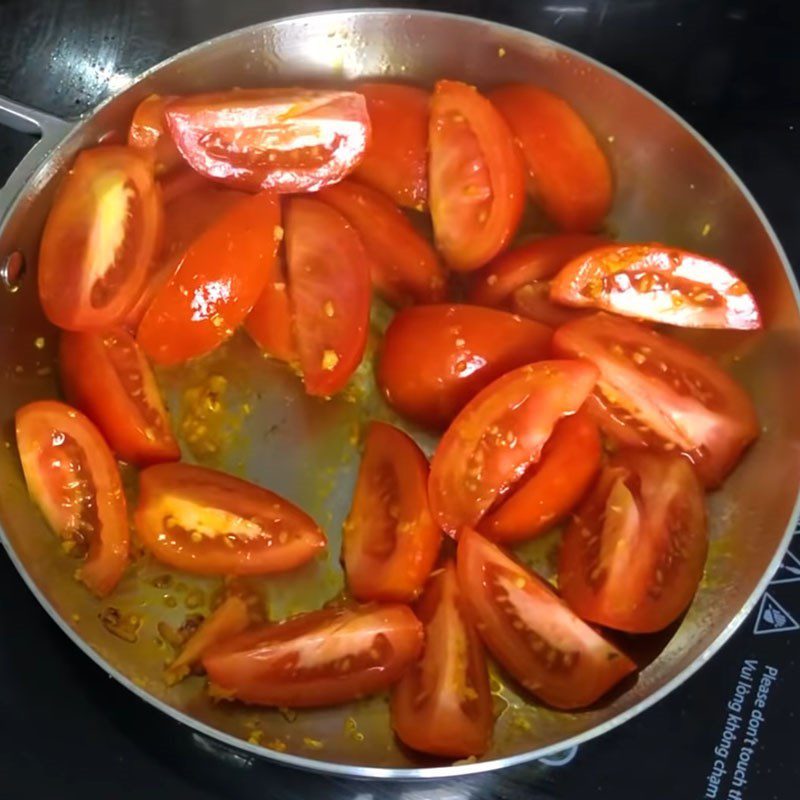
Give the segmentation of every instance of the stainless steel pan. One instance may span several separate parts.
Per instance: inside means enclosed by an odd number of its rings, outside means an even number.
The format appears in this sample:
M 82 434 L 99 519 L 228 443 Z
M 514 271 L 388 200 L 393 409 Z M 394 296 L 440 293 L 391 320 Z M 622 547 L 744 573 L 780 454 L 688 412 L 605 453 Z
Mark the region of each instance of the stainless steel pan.
M 99 666 L 149 703 L 204 734 L 281 763 L 346 775 L 382 777 L 445 776 L 490 769 L 540 757 L 604 732 L 634 716 L 676 688 L 717 651 L 749 612 L 784 553 L 795 517 L 800 477 L 800 389 L 797 370 L 800 336 L 797 287 L 777 239 L 750 194 L 710 146 L 662 104 L 618 74 L 573 51 L 532 34 L 488 22 L 438 13 L 369 10 L 308 15 L 262 24 L 209 41 L 160 64 L 83 120 L 66 122 L 0 99 L 0 121 L 23 130 L 41 130 L 41 138 L 0 192 L 0 265 L 14 279 L 20 253 L 30 267 L 12 292 L 0 292 L 0 414 L 6 446 L 0 446 L 0 518 L 3 543 L 24 580 L 55 621 Z M 219 581 L 174 576 L 143 558 L 109 601 L 98 603 L 72 577 L 73 566 L 28 499 L 15 451 L 11 421 L 16 408 L 29 400 L 58 393 L 53 362 L 55 337 L 38 308 L 34 274 L 38 239 L 55 186 L 77 152 L 110 132 L 124 129 L 136 104 L 151 92 L 179 93 L 235 86 L 341 81 L 368 76 L 428 83 L 444 75 L 485 86 L 508 80 L 531 80 L 565 95 L 589 121 L 613 162 L 616 190 L 609 226 L 623 239 L 660 239 L 719 257 L 741 272 L 760 299 L 768 327 L 761 335 L 709 332 L 691 337 L 720 356 L 753 393 L 764 433 L 724 488 L 710 498 L 713 543 L 703 586 L 684 620 L 666 635 L 638 640 L 635 653 L 645 665 L 637 679 L 598 707 L 576 714 L 557 713 L 526 702 L 508 688 L 497 686 L 498 720 L 493 748 L 481 760 L 456 764 L 422 760 L 397 746 L 390 733 L 385 698 L 374 698 L 353 706 L 294 714 L 219 705 L 208 700 L 197 677 L 170 689 L 161 678 L 168 651 L 158 635 L 158 621 L 180 622 L 188 613 L 204 610 Z M 368 416 L 392 417 L 371 391 L 369 365 L 360 373 L 360 391 L 327 403 L 306 398 L 295 378 L 261 358 L 247 341 L 239 339 L 200 363 L 160 374 L 187 455 L 270 486 L 304 506 L 326 527 L 331 544 L 329 556 L 294 575 L 260 582 L 275 617 L 321 604 L 339 591 L 338 544 L 358 461 L 358 426 Z M 201 419 L 214 433 L 199 446 L 189 440 L 202 411 L 203 394 L 213 384 L 222 389 L 224 412 Z M 538 569 L 548 573 L 556 536 L 522 552 Z

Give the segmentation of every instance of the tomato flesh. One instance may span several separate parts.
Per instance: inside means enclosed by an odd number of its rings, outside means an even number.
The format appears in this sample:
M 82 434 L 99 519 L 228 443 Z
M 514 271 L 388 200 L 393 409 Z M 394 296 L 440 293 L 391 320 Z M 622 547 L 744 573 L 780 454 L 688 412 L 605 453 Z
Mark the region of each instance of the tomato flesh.
M 465 600 L 459 591 L 455 563 L 451 561 L 431 578 L 422 597 L 415 607 L 415 614 L 425 626 L 425 647 L 420 660 L 410 667 L 393 691 L 391 702 L 392 725 L 399 739 L 408 746 L 423 752 L 453 758 L 461 758 L 480 755 L 488 749 L 494 720 L 487 667 L 482 645 L 465 608 Z
M 28 490 L 50 526 L 63 539 L 65 551 L 86 556 L 76 575 L 92 592 L 101 597 L 108 595 L 120 580 L 128 564 L 129 538 L 125 497 L 117 464 L 101 434 L 82 413 L 58 401 L 35 401 L 16 411 L 16 437 Z
M 319 191 L 318 197 L 339 211 L 358 232 L 371 259 L 373 284 L 376 291 L 395 307 L 415 303 L 434 303 L 442 300 L 446 292 L 446 279 L 435 250 L 415 229 L 400 209 L 381 193 L 367 186 L 351 180 L 346 180 Z
M 446 80 L 437 82 L 431 103 L 429 137 L 429 200 L 437 247 L 451 269 L 466 271 L 477 269 L 495 257 L 512 239 L 520 222 L 524 200 L 524 175 L 522 166 L 506 123 L 488 100 L 467 84 Z
M 280 207 L 276 195 L 263 192 L 238 201 L 190 244 L 175 273 L 156 293 L 138 327 L 137 338 L 145 353 L 158 364 L 176 364 L 211 351 L 231 336 L 254 306 L 264 288 L 272 262 L 276 257 L 280 234 Z
M 548 357 L 552 338 L 550 328 L 500 311 L 464 305 L 430 305 L 402 310 L 394 316 L 385 334 L 376 371 L 378 383 L 388 403 L 403 416 L 432 428 L 444 428 L 480 390 L 511 369 Z
M 66 332 L 61 336 L 59 358 L 62 383 L 67 399 L 86 414 L 99 428 L 112 448 L 121 459 L 139 465 L 179 460 L 180 450 L 171 430 L 169 419 L 152 370 L 133 337 L 121 328 L 102 333 L 88 332 Z
M 587 411 L 582 410 L 558 422 L 544 448 L 539 462 L 531 466 L 509 493 L 480 523 L 479 530 L 491 540 L 506 543 L 519 542 L 549 530 L 571 511 L 588 490 L 600 467 L 602 448 L 597 426 Z
M 352 507 L 344 527 L 343 546 L 343 561 L 349 590 L 357 600 L 409 602 L 418 595 L 438 555 L 442 536 L 429 511 L 427 496 L 428 460 L 410 437 L 398 429 L 381 422 L 372 422 L 367 435 Z
M 421 651 L 423 635 L 421 624 L 406 605 L 368 605 L 314 611 L 246 632 L 218 645 L 204 655 L 203 664 L 213 685 L 226 695 L 247 703 L 284 707 L 312 707 L 345 703 L 385 689 L 397 681 Z
M 511 129 L 527 166 L 532 193 L 553 221 L 564 231 L 576 232 L 593 230 L 600 224 L 610 208 L 612 197 L 612 179 L 609 163 L 591 131 L 574 109 L 561 97 L 540 87 L 527 84 L 510 84 L 493 90 L 487 95 L 503 116 Z
M 552 282 L 550 293 L 552 299 L 570 306 L 600 309 L 631 317 L 686 327 L 741 329 L 756 329 L 762 326 L 760 313 L 750 289 L 728 268 L 719 262 L 683 250 L 656 245 L 623 245 L 605 247 L 588 252 L 570 261 Z
M 341 179 L 361 161 L 369 140 L 370 126 L 364 96 L 353 92 L 291 88 L 274 89 L 240 89 L 228 92 L 185 97 L 171 103 L 166 111 L 170 131 L 180 153 L 197 172 L 236 188 L 252 191 L 264 189 L 286 193 L 313 191 Z
M 592 493 L 577 513 L 564 538 L 559 560 L 559 587 L 565 600 L 581 618 L 609 627 L 633 633 L 646 633 L 661 630 L 677 619 L 689 605 L 702 578 L 708 547 L 708 540 L 703 490 L 690 464 L 680 456 L 646 451 L 622 451 L 610 460 Z
M 371 297 L 370 274 L 370 260 L 356 232 L 340 213 L 319 200 L 293 197 L 286 205 L 286 246 L 290 297 L 295 323 L 296 344 L 306 389 L 310 395 L 329 396 L 343 388 L 360 362 L 366 345 Z
M 356 91 L 364 96 L 371 124 L 372 136 L 363 158 L 354 173 L 357 178 L 391 197 L 395 203 L 422 211 L 427 204 L 427 161 L 429 92 L 417 87 L 384 83 L 362 83 L 355 86 Z
M 519 564 L 473 530 L 466 528 L 459 539 L 457 558 L 458 576 L 462 594 L 483 641 L 496 659 L 523 687 L 545 703 L 560 709 L 579 709 L 593 704 L 637 667 L 630 659 L 572 612 L 545 581 Z
M 41 304 L 48 319 L 58 327 L 69 330 L 103 329 L 119 322 L 141 294 L 152 261 L 160 245 L 163 213 L 161 199 L 148 159 L 132 148 L 117 146 L 102 146 L 82 151 L 62 183 L 47 219 L 40 244 L 38 285 Z
M 594 387 L 599 372 L 589 361 L 542 361 L 513 370 L 486 387 L 467 404 L 444 434 L 433 457 L 429 481 L 429 502 L 434 518 L 445 531 L 455 536 L 464 525 L 474 526 L 498 499 L 506 493 L 538 459 L 557 422 L 578 410 Z
M 588 406 L 602 429 L 620 444 L 637 447 L 647 446 L 683 452 L 694 464 L 706 487 L 718 486 L 739 460 L 745 449 L 758 436 L 758 423 L 752 403 L 744 390 L 712 360 L 681 343 L 631 321 L 600 313 L 570 323 L 557 330 L 553 341 L 555 350 L 559 355 L 584 358 L 594 362 L 600 371 L 596 391 Z
M 175 568 L 198 574 L 233 575 L 266 574 L 291 570 L 307 562 L 325 546 L 325 536 L 312 518 L 287 500 L 268 490 L 218 471 L 186 464 L 161 464 L 144 469 L 140 475 L 140 495 L 134 518 L 136 529 L 143 543 L 156 559 Z
M 165 115 L 166 109 L 170 103 L 175 101 L 175 96 L 161 96 L 154 94 L 144 99 L 137 107 L 134 113 L 128 135 L 128 145 L 146 152 L 153 158 L 155 173 L 159 175 L 170 171 L 182 164 L 183 160 L 169 133 Z

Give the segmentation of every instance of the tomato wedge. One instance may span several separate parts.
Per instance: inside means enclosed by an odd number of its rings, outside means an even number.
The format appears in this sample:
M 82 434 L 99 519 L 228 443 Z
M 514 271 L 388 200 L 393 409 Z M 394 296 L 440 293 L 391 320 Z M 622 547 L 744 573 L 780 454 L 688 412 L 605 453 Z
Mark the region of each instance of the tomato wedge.
M 681 456 L 645 451 L 621 451 L 606 466 L 596 487 L 577 513 L 564 538 L 559 560 L 559 587 L 566 602 L 584 619 L 612 628 L 634 633 L 647 633 L 661 630 L 677 619 L 689 606 L 702 578 L 708 547 L 708 539 L 703 489 L 690 464 Z
M 123 460 L 140 466 L 165 461 L 174 461 L 180 459 L 180 450 L 171 430 L 169 418 L 151 368 L 133 337 L 121 328 L 103 332 L 64 332 L 61 337 L 59 355 L 61 380 L 67 399 L 86 414 L 98 427 L 115 453 Z
M 495 257 L 512 239 L 520 222 L 524 203 L 524 170 L 508 127 L 493 105 L 473 87 L 459 82 L 444 80 L 437 82 L 431 102 L 429 136 L 429 200 L 437 247 L 452 269 L 466 271 L 477 269 Z
M 369 320 L 371 294 L 370 281 L 370 261 L 357 233 L 340 213 L 319 200 L 293 197 L 286 205 L 286 247 L 289 278 L 289 290 L 295 323 L 296 344 L 307 393 L 312 395 L 329 396 L 343 388 L 360 362 L 365 349 Z
M 457 558 L 458 576 L 462 594 L 482 639 L 491 653 L 522 686 L 541 700 L 555 708 L 574 709 L 586 707 L 597 701 L 621 680 L 636 670 L 634 662 L 573 613 L 545 581 L 518 563 L 473 530 L 466 528 L 459 539 Z
M 158 364 L 175 364 L 209 352 L 230 337 L 255 304 L 266 283 L 271 263 L 276 257 L 280 235 L 280 207 L 276 195 L 264 192 L 246 198 L 235 204 L 200 235 L 189 247 L 174 274 L 157 292 L 139 324 L 137 338 L 145 353 Z
M 385 196 L 370 187 L 348 179 L 319 191 L 318 197 L 339 211 L 357 231 L 372 261 L 372 281 L 377 292 L 393 305 L 402 306 L 417 303 L 433 303 L 441 301 L 446 293 L 446 279 L 438 258 L 430 244 L 416 231 L 402 211 Z
M 552 299 L 570 306 L 608 310 L 622 315 L 685 327 L 741 329 L 748 330 L 762 328 L 761 316 L 754 297 L 744 282 L 726 266 L 703 256 L 657 244 L 642 245 L 617 245 L 596 249 L 575 258 L 564 267 L 552 283 L 550 293 Z
M 537 461 L 557 422 L 578 410 L 594 387 L 599 371 L 588 361 L 572 360 L 568 361 L 543 361 L 513 370 L 486 387 L 465 406 L 444 434 L 433 457 L 429 481 L 429 502 L 434 518 L 445 531 L 455 536 L 464 525 L 475 525 L 489 509 L 522 475 L 529 466 Z
M 184 645 L 178 655 L 168 666 L 167 673 L 170 682 L 177 682 L 187 675 L 191 669 L 211 647 L 244 631 L 250 625 L 250 616 L 248 606 L 242 598 L 232 595 L 224 600 L 200 626 Z
M 403 605 L 369 605 L 308 612 L 275 624 L 268 624 L 235 637 L 211 649 L 203 658 L 203 664 L 213 685 L 229 696 L 247 703 L 284 707 L 309 707 L 331 705 L 348 702 L 385 689 L 398 680 L 422 649 L 422 626 L 408 607 Z
M 467 613 L 458 585 L 455 564 L 451 561 L 431 578 L 421 599 L 415 606 L 415 613 L 425 626 L 425 646 L 421 659 L 408 670 L 393 691 L 391 702 L 392 726 L 401 742 L 416 750 L 436 755 L 457 758 L 480 755 L 488 749 L 494 721 L 487 666 L 481 642 Z
M 745 449 L 758 435 L 758 423 L 752 403 L 746 392 L 712 360 L 687 346 L 631 321 L 601 313 L 569 323 L 557 330 L 553 340 L 555 351 L 561 355 L 584 358 L 594 362 L 600 371 L 597 387 L 589 406 L 601 428 L 620 444 L 636 447 L 649 446 L 684 452 L 694 464 L 704 484 L 709 488 L 718 486 L 740 459 Z
M 344 526 L 343 545 L 343 562 L 350 592 L 358 600 L 410 602 L 418 595 L 438 556 L 442 538 L 441 531 L 431 518 L 427 498 L 428 461 L 416 443 L 404 432 L 387 424 L 375 421 L 371 423 L 367 435 L 352 506 Z
M 240 89 L 227 92 L 189 96 L 173 101 L 166 110 L 168 125 L 180 153 L 197 172 L 235 187 L 251 191 L 266 189 L 287 193 L 313 191 L 341 179 L 360 162 L 369 140 L 370 122 L 363 96 L 354 92 L 292 88 Z
M 539 462 L 531 466 L 500 504 L 482 519 L 478 529 L 491 540 L 504 543 L 515 543 L 549 530 L 569 513 L 586 493 L 599 470 L 602 450 L 598 428 L 587 411 L 582 410 L 558 422 L 544 448 Z
M 423 211 L 427 202 L 427 163 L 428 121 L 430 93 L 418 87 L 377 82 L 356 84 L 355 91 L 364 96 L 371 124 L 372 136 L 363 159 L 354 173 L 357 178 L 391 197 L 396 204 Z
M 477 393 L 494 380 L 514 368 L 548 357 L 551 343 L 551 330 L 541 325 L 500 311 L 464 305 L 436 305 L 405 309 L 394 316 L 386 332 L 376 371 L 378 383 L 388 403 L 403 416 L 433 428 L 444 428 Z
M 171 137 L 166 122 L 165 111 L 169 104 L 175 101 L 175 96 L 163 96 L 152 94 L 143 100 L 137 107 L 134 113 L 128 135 L 128 145 L 146 152 L 153 158 L 155 173 L 161 175 L 183 164 L 183 159 Z
M 538 238 L 503 253 L 476 276 L 468 295 L 468 301 L 475 304 L 503 308 L 509 308 L 522 315 L 549 325 L 557 326 L 576 317 L 576 313 L 553 303 L 549 297 L 549 281 L 566 263 L 588 251 L 609 243 L 607 238 L 585 234 L 560 234 Z
M 146 280 L 149 267 L 160 245 L 162 228 L 162 203 L 149 160 L 134 149 L 120 146 L 102 146 L 82 151 L 61 185 L 46 222 L 40 245 L 38 285 L 42 308 L 50 321 L 65 330 L 105 329 L 120 321 L 139 296 Z
M 186 464 L 162 464 L 147 468 L 140 474 L 140 495 L 134 518 L 136 529 L 145 547 L 161 562 L 185 571 L 200 574 L 236 575 L 267 574 L 291 570 L 307 562 L 325 546 L 325 537 L 312 518 L 287 500 L 268 490 L 218 471 Z
M 77 410 L 57 401 L 37 401 L 25 405 L 16 412 L 16 438 L 28 490 L 50 526 L 63 539 L 65 552 L 86 556 L 76 576 L 95 594 L 102 597 L 110 593 L 120 580 L 128 564 L 129 536 L 125 497 L 117 464 L 101 434 L 87 418 Z
M 608 160 L 591 131 L 575 110 L 561 97 L 540 87 L 528 84 L 510 84 L 493 90 L 487 95 L 506 120 L 520 148 L 528 169 L 532 194 L 552 220 L 564 231 L 575 232 L 592 230 L 598 227 L 608 212 L 612 199 L 612 178 Z

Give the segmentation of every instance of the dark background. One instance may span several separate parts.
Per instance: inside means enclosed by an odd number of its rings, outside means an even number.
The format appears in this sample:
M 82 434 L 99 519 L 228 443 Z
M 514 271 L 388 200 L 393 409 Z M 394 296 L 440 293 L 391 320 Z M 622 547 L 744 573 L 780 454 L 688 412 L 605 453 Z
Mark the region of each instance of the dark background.
M 419 784 L 352 782 L 275 768 L 228 751 L 159 714 L 114 683 L 69 643 L 27 592 L 5 556 L 0 554 L 0 798 L 172 798 L 287 798 L 443 800 L 642 798 L 665 800 L 701 799 L 725 715 L 724 707 L 745 657 L 780 668 L 743 796 L 752 800 L 789 800 L 800 792 L 799 725 L 794 709 L 800 706 L 800 634 L 790 623 L 800 616 L 800 582 L 776 584 L 769 592 L 789 614 L 790 624 L 757 637 L 752 617 L 716 659 L 667 700 L 621 728 L 580 748 L 576 758 L 562 768 L 536 764 L 454 781 Z M 65 117 L 86 112 L 126 80 L 170 54 L 214 35 L 270 18 L 324 8 L 400 5 L 431 8 L 481 16 L 534 31 L 576 48 L 617 69 L 655 94 L 696 127 L 737 171 L 768 216 L 793 263 L 800 264 L 800 26 L 796 2 L 696 0 L 580 0 L 406 3 L 308 2 L 265 0 L 47 0 L 0 0 L 0 93 Z M 4 179 L 32 141 L 28 137 L 0 129 L 0 180 Z M 793 549 L 800 555 L 800 536 Z

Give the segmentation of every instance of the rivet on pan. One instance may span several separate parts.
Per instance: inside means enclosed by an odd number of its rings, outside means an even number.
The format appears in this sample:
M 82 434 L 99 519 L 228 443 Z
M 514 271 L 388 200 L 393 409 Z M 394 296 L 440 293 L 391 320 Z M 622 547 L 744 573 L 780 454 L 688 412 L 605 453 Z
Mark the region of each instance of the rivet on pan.
M 13 293 L 19 290 L 20 283 L 25 271 L 25 262 L 24 257 L 20 251 L 13 251 L 5 257 L 0 265 L 0 281 L 7 291 Z

